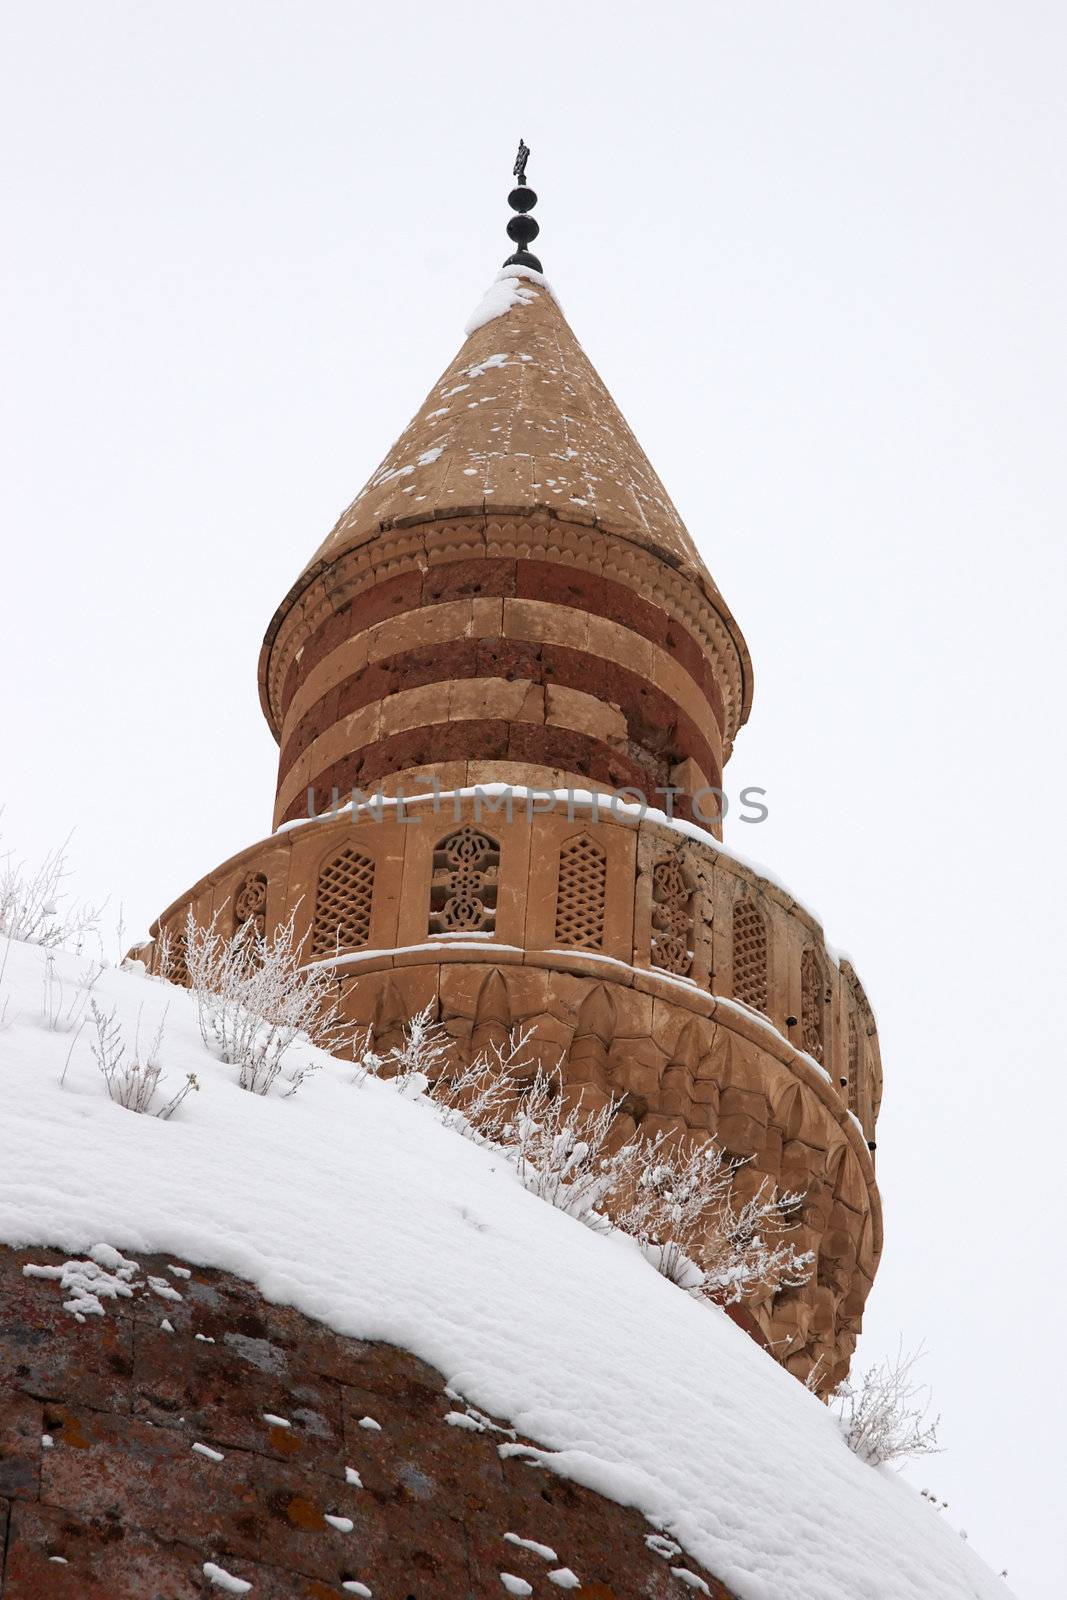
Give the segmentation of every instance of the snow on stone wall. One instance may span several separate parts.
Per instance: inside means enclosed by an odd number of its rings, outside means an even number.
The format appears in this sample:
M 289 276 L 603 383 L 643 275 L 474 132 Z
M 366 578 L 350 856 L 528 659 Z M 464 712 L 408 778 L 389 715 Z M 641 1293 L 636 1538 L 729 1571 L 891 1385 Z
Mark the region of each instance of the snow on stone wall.
M 294 1097 L 251 1095 L 200 1044 L 192 995 L 132 972 L 105 969 L 92 994 L 133 1035 L 150 1039 L 164 1010 L 164 1088 L 194 1071 L 201 1086 L 170 1121 L 136 1115 L 109 1101 L 84 1036 L 65 1026 L 88 978 L 84 959 L 12 945 L 0 995 L 6 1022 L 0 1039 L 0 1239 L 15 1247 L 53 1247 L 79 1258 L 101 1241 L 134 1261 L 152 1252 L 179 1266 L 215 1268 L 244 1278 L 277 1306 L 288 1306 L 350 1338 L 385 1341 L 434 1366 L 465 1404 L 502 1419 L 540 1447 L 544 1468 L 644 1514 L 695 1563 L 747 1600 L 1004 1600 L 1006 1589 L 906 1483 L 851 1456 L 830 1413 L 721 1314 L 659 1277 L 629 1240 L 598 1235 L 529 1194 L 498 1156 L 442 1127 L 430 1106 L 371 1079 L 358 1086 L 351 1065 L 327 1059 Z M 152 1277 L 182 1301 L 149 1286 L 161 1329 L 187 1303 L 181 1276 L 152 1268 Z M 102 1331 L 100 1384 L 115 1377 Z M 272 1389 L 262 1408 L 276 1416 L 289 1400 Z M 333 1514 L 354 1515 L 340 1480 Z M 111 1300 L 87 1324 L 112 1327 Z M 176 1441 L 161 1427 L 154 1447 L 165 1456 Z M 210 1437 L 201 1441 L 223 1452 L 242 1443 Z M 197 1472 L 226 1467 L 197 1454 Z M 37 1292 L 57 1292 L 50 1280 L 33 1280 Z M 537 1538 L 537 1527 L 507 1530 Z

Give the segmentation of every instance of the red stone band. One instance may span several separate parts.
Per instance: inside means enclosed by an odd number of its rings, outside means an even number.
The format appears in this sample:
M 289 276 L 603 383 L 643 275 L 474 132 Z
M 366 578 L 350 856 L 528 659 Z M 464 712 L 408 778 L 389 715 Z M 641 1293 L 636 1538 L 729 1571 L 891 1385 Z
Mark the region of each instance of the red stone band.
M 622 710 L 632 746 L 667 762 L 668 769 L 690 757 L 706 775 L 717 771 L 717 757 L 696 723 L 663 691 L 651 685 L 645 677 L 588 652 L 562 646 L 499 638 L 463 640 L 402 652 L 367 665 L 332 688 L 303 715 L 285 739 L 279 761 L 279 786 L 311 742 L 349 715 L 374 702 L 412 688 L 478 678 L 521 680 L 582 691 Z
M 655 791 L 670 784 L 670 773 L 666 760 L 642 765 L 600 740 L 562 728 L 497 720 L 464 720 L 433 724 L 392 735 L 342 757 L 314 776 L 314 810 L 320 814 L 330 809 L 336 787 L 340 804 L 346 803 L 354 788 L 369 793 L 380 780 L 406 769 L 449 762 L 507 761 L 560 769 L 586 777 L 614 791 L 629 787 L 644 797 L 650 807 L 664 809 L 664 796 Z M 301 790 L 278 820 L 279 824 L 308 816 L 307 791 Z M 689 798 L 679 793 L 673 802 L 676 815 L 691 816 Z M 708 773 L 710 787 L 721 787 L 721 775 L 717 766 Z
M 689 632 L 664 611 L 623 584 L 562 563 L 487 557 L 434 565 L 425 572 L 415 569 L 387 578 L 356 595 L 308 636 L 298 657 L 288 667 L 280 696 L 280 721 L 284 716 L 299 686 L 311 669 L 341 644 L 378 623 L 430 605 L 477 598 L 511 598 L 536 600 L 577 610 L 615 622 L 660 647 L 688 672 L 710 705 L 719 728 L 724 727 L 724 700 L 707 656 Z

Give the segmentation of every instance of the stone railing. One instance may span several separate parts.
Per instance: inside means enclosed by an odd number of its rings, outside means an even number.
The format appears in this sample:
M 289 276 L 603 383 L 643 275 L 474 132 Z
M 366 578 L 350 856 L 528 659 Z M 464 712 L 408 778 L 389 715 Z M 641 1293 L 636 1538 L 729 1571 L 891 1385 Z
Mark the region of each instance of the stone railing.
M 247 925 L 268 933 L 291 916 L 306 959 L 336 967 L 345 1014 L 383 1050 L 400 1041 L 406 1020 L 430 1004 L 466 1059 L 519 1029 L 528 1037 L 528 1063 L 561 1073 L 564 1090 L 592 1109 L 613 1101 L 624 1130 L 713 1137 L 743 1165 L 734 1182 L 745 1197 L 766 1184 L 797 1196 L 797 1243 L 818 1261 L 812 1280 L 796 1290 L 754 1297 L 746 1306 L 776 1357 L 802 1378 L 816 1369 L 827 1386 L 844 1377 L 881 1249 L 881 1213 L 871 1156 L 882 1079 L 873 1017 L 855 972 L 827 948 L 818 921 L 783 888 L 733 857 L 701 830 L 653 816 L 612 815 L 606 800 L 595 817 L 586 801 L 534 810 L 468 794 L 379 806 L 285 829 L 227 861 L 163 914 L 152 943 L 136 953 L 158 972 L 169 944 L 170 975 L 182 981 L 182 936 L 188 914 L 227 933 Z
M 189 909 L 200 922 L 218 914 L 227 932 L 252 920 L 263 931 L 294 911 L 307 960 L 340 957 L 354 970 L 368 970 L 434 944 L 443 960 L 469 959 L 474 942 L 496 963 L 535 957 L 618 982 L 618 967 L 660 978 L 683 1006 L 698 993 L 741 1004 L 814 1062 L 858 1121 L 872 1149 L 881 1094 L 881 1065 L 873 1013 L 853 966 L 828 948 L 819 921 L 782 886 L 738 859 L 702 830 L 602 806 L 595 819 L 580 803 L 527 815 L 525 799 L 515 798 L 509 821 L 498 798 L 393 802 L 284 830 L 232 857 L 167 909 L 152 932 L 166 929 L 179 978 L 181 931 Z

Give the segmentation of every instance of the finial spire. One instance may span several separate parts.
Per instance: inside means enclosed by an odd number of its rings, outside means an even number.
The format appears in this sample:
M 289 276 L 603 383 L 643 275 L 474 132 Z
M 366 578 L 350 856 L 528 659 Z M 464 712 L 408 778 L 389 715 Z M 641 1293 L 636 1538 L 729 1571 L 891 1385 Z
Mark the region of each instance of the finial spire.
M 508 197 L 509 204 L 516 215 L 511 217 L 507 225 L 508 236 L 519 248 L 505 261 L 504 266 L 518 265 L 539 272 L 543 271 L 541 261 L 526 248 L 539 234 L 539 223 L 530 214 L 537 201 L 537 194 L 526 184 L 526 167 L 530 154 L 530 149 L 520 137 L 517 156 L 513 168 L 513 175 L 517 180 L 517 187 L 513 188 Z

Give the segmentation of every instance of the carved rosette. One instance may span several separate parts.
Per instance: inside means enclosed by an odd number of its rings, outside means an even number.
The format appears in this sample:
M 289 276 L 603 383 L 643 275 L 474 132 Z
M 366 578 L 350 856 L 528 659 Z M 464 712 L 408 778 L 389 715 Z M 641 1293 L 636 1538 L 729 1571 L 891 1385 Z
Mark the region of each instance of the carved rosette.
M 261 940 L 265 937 L 267 889 L 267 877 L 260 872 L 245 878 L 234 895 L 233 910 L 233 933 L 244 933 Z

